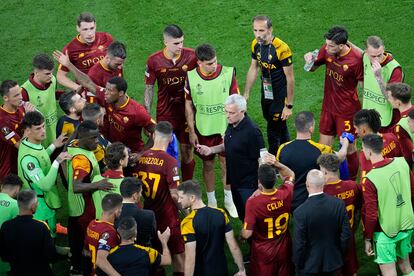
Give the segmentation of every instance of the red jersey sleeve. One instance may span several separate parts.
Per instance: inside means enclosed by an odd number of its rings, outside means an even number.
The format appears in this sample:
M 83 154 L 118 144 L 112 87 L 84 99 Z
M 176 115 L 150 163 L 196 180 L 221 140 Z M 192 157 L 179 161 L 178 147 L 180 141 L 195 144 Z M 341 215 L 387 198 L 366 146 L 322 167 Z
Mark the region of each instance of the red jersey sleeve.
M 255 224 L 256 220 L 255 213 L 255 208 L 254 199 L 256 198 L 251 198 L 246 202 L 245 215 L 244 223 L 243 227 L 245 230 L 249 230 L 253 231 L 254 229 Z
M 238 84 L 237 82 L 235 69 L 234 68 L 233 74 L 232 81 L 230 89 L 230 93 L 229 93 L 230 95 L 234 94 L 238 94 L 240 93 Z
M 28 93 L 25 88 L 22 87 L 21 89 L 22 99 L 24 101 L 29 101 L 29 98 Z
M 82 155 L 75 155 L 72 160 L 73 176 L 73 180 L 81 180 L 85 178 L 91 171 L 91 165 L 89 161 L 86 156 Z
M 191 92 L 188 78 L 186 75 L 184 88 L 185 94 L 185 99 L 188 100 L 192 101 Z
M 393 83 L 402 82 L 403 80 L 403 75 L 402 68 L 400 67 L 398 67 L 394 69 L 388 82 L 389 83 Z
M 145 84 L 150 85 L 154 85 L 156 80 L 155 70 L 154 68 L 154 64 L 152 58 L 152 56 L 150 56 L 147 61 L 145 73 Z
M 151 117 L 148 113 L 143 106 L 139 105 L 136 110 L 135 119 L 135 123 L 137 126 L 146 128 L 147 130 L 155 126 L 156 123 Z
M 105 88 L 100 86 L 96 86 L 95 91 L 96 91 L 96 95 L 95 96 L 98 104 L 102 106 L 106 105 L 105 104 L 105 95 L 104 97 L 105 92 Z
M 178 187 L 180 178 L 178 171 L 178 164 L 177 162 L 173 157 L 170 162 L 169 160 L 169 165 L 167 169 L 167 173 L 166 177 L 168 182 L 168 185 L 170 189 L 175 189 Z
M 377 192 L 375 187 L 371 181 L 367 178 L 365 178 L 364 185 L 364 191 L 363 195 L 365 206 L 366 211 L 364 224 L 365 232 L 364 234 L 365 238 L 372 239 L 375 230 L 377 226 L 378 220 L 378 209 Z
M 119 244 L 119 240 L 116 231 L 108 231 L 100 234 L 99 240 L 98 243 L 98 250 L 102 250 L 109 251 L 113 248 L 117 246 Z
M 19 142 L 21 138 L 18 133 L 13 130 L 8 126 L 4 123 L 7 123 L 3 121 L 0 121 L 0 136 L 1 140 L 2 140 L 8 144 L 13 146 L 18 142 Z
M 363 81 L 364 74 L 363 71 L 363 66 L 362 57 L 358 59 L 356 64 L 355 65 L 354 69 L 354 73 L 356 80 L 361 81 Z M 351 49 L 351 50 L 356 51 L 358 50 Z

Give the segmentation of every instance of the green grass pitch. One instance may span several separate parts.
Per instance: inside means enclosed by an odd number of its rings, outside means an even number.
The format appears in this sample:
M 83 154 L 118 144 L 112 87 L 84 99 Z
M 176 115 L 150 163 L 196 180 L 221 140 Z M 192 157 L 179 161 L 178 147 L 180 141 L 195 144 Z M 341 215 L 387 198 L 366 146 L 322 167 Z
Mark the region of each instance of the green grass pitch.
M 1 80 L 8 79 L 15 79 L 21 84 L 26 80 L 31 70 L 31 60 L 36 53 L 43 52 L 51 54 L 54 49 L 60 49 L 76 35 L 75 20 L 78 14 L 83 11 L 90 11 L 97 17 L 97 31 L 106 31 L 127 45 L 128 56 L 125 66 L 125 76 L 129 86 L 128 93 L 139 102 L 143 103 L 145 61 L 149 55 L 163 47 L 161 34 L 165 25 L 173 23 L 180 25 L 185 33 L 185 46 L 194 47 L 202 43 L 210 43 L 216 47 L 219 63 L 236 67 L 238 83 L 243 92 L 246 73 L 250 63 L 250 44 L 253 37 L 250 18 L 258 14 L 267 14 L 273 19 L 274 33 L 289 45 L 294 53 L 293 58 L 296 83 L 295 87 L 294 114 L 303 110 L 309 110 L 315 113 L 318 121 L 322 102 L 324 71 L 323 67 L 313 74 L 303 71 L 303 55 L 307 52 L 320 47 L 324 41 L 323 34 L 333 25 L 342 25 L 347 27 L 352 42 L 363 48 L 363 41 L 370 35 L 378 35 L 384 39 L 386 49 L 392 52 L 403 67 L 405 74 L 405 81 L 413 85 L 414 63 L 410 61 L 413 33 L 414 1 L 377 1 L 371 0 L 361 1 L 295 0 L 223 1 L 215 0 L 197 1 L 193 0 L 173 1 L 138 1 L 126 0 L 112 1 L 106 0 L 82 1 L 78 0 L 66 1 L 62 0 L 52 1 L 5 0 L 0 3 L 1 43 L 0 59 L 2 64 L 0 71 Z M 260 107 L 259 82 L 257 82 L 252 91 L 248 106 L 249 115 L 259 124 L 265 136 L 266 130 Z M 364 256 L 360 234 L 358 234 L 358 253 L 360 257 L 360 275 L 374 275 L 377 271 L 371 259 Z M 67 275 L 66 262 L 59 262 L 54 269 L 57 275 Z M 219 206 L 223 204 L 222 184 L 217 176 Z M 197 159 L 196 179 L 201 180 L 201 162 Z M 237 235 L 241 226 L 237 220 L 231 221 Z M 65 210 L 59 210 L 59 218 L 65 223 Z M 235 272 L 236 268 L 230 257 L 229 262 L 230 272 Z M 291 118 L 288 123 L 293 138 L 294 134 Z M 316 133 L 314 139 L 319 139 Z M 60 243 L 66 242 L 63 238 Z

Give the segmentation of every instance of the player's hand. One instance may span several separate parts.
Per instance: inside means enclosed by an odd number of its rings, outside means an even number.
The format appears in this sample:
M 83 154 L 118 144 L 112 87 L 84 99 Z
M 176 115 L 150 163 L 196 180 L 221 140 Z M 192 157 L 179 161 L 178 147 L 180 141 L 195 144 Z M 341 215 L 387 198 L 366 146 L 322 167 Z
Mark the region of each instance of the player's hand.
M 246 91 L 243 95 L 243 96 L 246 100 L 246 103 L 248 101 L 249 97 L 249 93 L 246 93 Z
M 341 146 L 344 147 L 348 148 L 349 144 L 349 140 L 345 137 L 340 136 L 339 138 Z
M 36 111 L 36 107 L 31 103 L 29 102 L 23 102 L 23 106 L 25 110 L 26 114 L 28 112 Z
M 142 154 L 135 153 L 131 153 L 130 152 L 129 157 L 128 163 L 130 164 L 132 163 L 136 163 L 138 160 L 141 155 L 142 157 Z
M 202 155 L 203 155 L 207 156 L 213 154 L 212 148 L 204 145 L 201 145 L 197 144 L 195 148 L 196 148 L 197 152 L 198 152 Z
M 111 183 L 105 178 L 106 179 L 103 179 L 97 182 L 95 182 L 93 183 L 97 186 L 97 190 L 108 191 L 110 191 L 114 189 L 114 185 Z
M 365 239 L 365 252 L 367 256 L 374 256 L 375 254 L 372 248 L 372 242 L 369 240 Z
M 373 73 L 374 71 L 374 75 L 378 78 L 381 77 L 381 64 L 375 59 L 371 62 Z
M 67 152 L 61 152 L 57 157 L 55 160 L 56 160 L 60 165 L 63 161 L 72 159 L 72 155 L 71 155 Z
M 260 161 L 261 161 L 261 165 L 262 164 L 274 165 L 276 161 L 276 157 L 272 154 L 267 152 L 264 156 Z
M 53 55 L 54 59 L 60 63 L 62 65 L 66 67 L 68 67 L 70 64 L 71 63 L 68 56 L 68 52 L 66 50 L 65 54 L 59 51 L 60 50 L 55 50 L 53 53 Z
M 157 234 L 159 239 L 161 243 L 167 244 L 168 241 L 171 235 L 171 232 L 169 227 L 167 227 L 165 231 L 162 234 L 158 229 Z
M 292 109 L 290 109 L 285 106 L 283 109 L 281 117 L 282 120 L 287 120 L 292 114 Z
M 68 138 L 67 133 L 62 133 L 53 143 L 57 149 L 58 148 L 59 148 L 63 146 L 67 140 Z
M 190 144 L 194 147 L 196 147 L 199 143 L 198 138 L 195 132 L 190 132 L 189 135 Z
M 233 275 L 236 276 L 246 276 L 246 270 L 242 270 L 244 271 L 239 271 L 235 274 Z
M 304 55 L 304 59 L 306 63 L 309 63 L 317 59 L 316 58 L 316 57 L 313 56 L 312 52 L 309 52 Z

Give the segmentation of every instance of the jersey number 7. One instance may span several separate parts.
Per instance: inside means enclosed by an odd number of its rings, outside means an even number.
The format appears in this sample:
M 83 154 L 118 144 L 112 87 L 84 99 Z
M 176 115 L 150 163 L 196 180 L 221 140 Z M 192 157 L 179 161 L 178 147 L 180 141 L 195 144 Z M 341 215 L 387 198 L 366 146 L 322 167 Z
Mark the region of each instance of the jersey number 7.
M 143 172 L 144 171 L 139 171 L 138 174 L 138 176 L 142 181 L 145 187 L 145 192 L 144 190 L 145 196 L 145 197 L 155 199 L 155 196 L 159 185 L 160 179 L 161 178 L 160 174 Z M 152 185 L 150 185 L 147 181 L 147 179 L 153 181 Z M 152 189 L 152 194 L 151 191 L 151 187 Z

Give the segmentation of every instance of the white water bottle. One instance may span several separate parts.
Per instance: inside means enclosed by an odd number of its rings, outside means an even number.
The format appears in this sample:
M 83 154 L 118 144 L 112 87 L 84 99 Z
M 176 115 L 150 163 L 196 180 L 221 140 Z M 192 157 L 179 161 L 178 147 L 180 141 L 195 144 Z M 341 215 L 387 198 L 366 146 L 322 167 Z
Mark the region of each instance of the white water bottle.
M 314 61 L 315 61 L 319 53 L 319 51 L 320 50 L 316 49 L 315 50 L 311 52 L 312 56 L 312 60 L 308 63 L 305 63 L 304 68 L 305 71 L 309 72 L 313 66 L 314 65 Z

